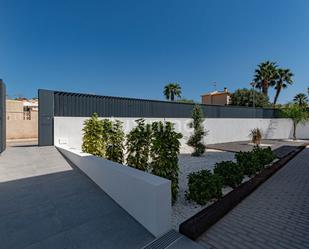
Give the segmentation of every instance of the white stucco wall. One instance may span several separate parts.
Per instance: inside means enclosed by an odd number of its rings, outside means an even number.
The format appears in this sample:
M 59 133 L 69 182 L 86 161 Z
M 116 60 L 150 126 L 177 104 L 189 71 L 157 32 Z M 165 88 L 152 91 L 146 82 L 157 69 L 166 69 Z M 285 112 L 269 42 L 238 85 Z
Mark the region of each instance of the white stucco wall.
M 292 122 L 287 119 L 213 119 L 207 118 L 204 123 L 205 128 L 208 132 L 204 142 L 207 144 L 249 140 L 249 131 L 255 128 L 261 128 L 265 139 L 286 139 L 292 137 Z M 62 144 L 67 144 L 75 148 L 81 148 L 82 140 L 82 134 L 83 122 L 88 118 L 80 117 L 55 117 L 54 122 L 54 141 L 55 145 Z M 191 148 L 186 145 L 186 142 L 192 133 L 192 129 L 188 128 L 188 124 L 190 123 L 191 119 L 179 118 L 168 119 L 158 118 L 145 118 L 147 122 L 162 121 L 164 120 L 174 122 L 177 130 L 183 134 L 181 153 L 191 153 Z M 135 125 L 134 121 L 139 118 L 115 118 L 124 122 L 124 130 L 127 134 Z M 304 126 L 298 126 L 297 133 L 299 139 L 309 138 L 309 123 Z
M 126 166 L 82 152 L 80 150 L 68 148 L 67 146 L 58 146 L 58 148 L 64 155 L 87 175 L 104 191 L 125 210 L 141 224 L 151 233 L 157 237 L 167 232 L 171 229 L 171 184 L 169 180 Z

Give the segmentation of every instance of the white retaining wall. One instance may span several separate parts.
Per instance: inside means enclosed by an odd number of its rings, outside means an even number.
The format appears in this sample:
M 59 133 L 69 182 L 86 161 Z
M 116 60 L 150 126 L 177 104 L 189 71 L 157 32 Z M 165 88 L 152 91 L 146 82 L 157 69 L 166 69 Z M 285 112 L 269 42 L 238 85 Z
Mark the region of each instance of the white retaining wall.
M 167 232 L 171 229 L 171 184 L 169 180 L 126 166 L 101 158 L 82 152 L 80 150 L 69 148 L 66 146 L 57 146 L 60 151 L 73 163 L 87 175 L 104 191 L 124 209 L 150 232 L 157 237 Z
M 207 144 L 249 140 L 249 131 L 255 128 L 260 128 L 262 131 L 265 139 L 285 139 L 292 138 L 292 122 L 288 119 L 222 119 L 224 118 L 216 119 L 206 118 L 204 124 L 205 128 L 208 132 L 204 142 Z M 80 149 L 82 144 L 82 134 L 83 122 L 88 118 L 80 117 L 54 117 L 54 145 L 67 144 L 71 147 Z M 159 118 L 145 118 L 146 122 L 162 121 L 166 120 L 175 123 L 177 131 L 181 132 L 183 135 L 181 151 L 183 153 L 190 153 L 192 149 L 186 145 L 186 142 L 192 133 L 192 129 L 188 129 L 188 125 L 192 119 L 180 118 L 167 119 Z M 299 139 L 309 138 L 309 122 L 305 125 L 299 125 L 297 131 L 297 135 Z M 115 118 L 124 122 L 124 128 L 126 134 L 136 125 L 134 121 L 139 118 Z

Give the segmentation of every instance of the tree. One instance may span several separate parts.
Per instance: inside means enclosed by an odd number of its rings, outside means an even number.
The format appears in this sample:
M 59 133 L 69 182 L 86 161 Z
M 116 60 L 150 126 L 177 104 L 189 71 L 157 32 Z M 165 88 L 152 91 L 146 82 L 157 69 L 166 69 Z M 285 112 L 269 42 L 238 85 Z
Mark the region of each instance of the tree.
M 254 81 L 256 84 L 256 88 L 262 89 L 263 94 L 266 96 L 268 96 L 268 91 L 269 87 L 274 86 L 277 75 L 277 64 L 274 62 L 267 61 L 259 64 L 257 69 L 255 70 Z
M 163 93 L 167 100 L 175 101 L 174 100 L 176 95 L 176 97 L 181 97 L 181 88 L 179 84 L 177 83 L 170 83 L 168 84 L 164 87 L 164 89 Z
M 103 129 L 104 130 L 103 141 L 105 145 L 105 151 L 106 149 L 105 157 L 106 159 L 111 160 L 118 163 L 123 163 L 124 159 L 124 140 L 125 136 L 123 131 L 122 122 L 118 120 L 114 122 L 113 122 L 109 120 L 105 120 L 105 130 Z
M 300 93 L 296 95 L 293 100 L 294 103 L 299 105 L 301 107 L 306 108 L 308 105 L 308 98 L 304 93 Z
M 102 157 L 104 153 L 104 147 L 102 141 L 102 121 L 98 119 L 98 114 L 94 112 L 91 118 L 84 121 L 83 134 L 83 136 L 82 151 L 93 155 Z
M 277 71 L 277 76 L 275 86 L 276 93 L 274 99 L 274 104 L 276 105 L 279 95 L 282 89 L 289 87 L 287 86 L 293 84 L 293 79 L 292 81 L 293 73 L 289 70 L 291 69 L 285 69 L 279 68 Z
M 181 98 L 182 99 L 178 99 L 177 102 L 182 103 L 195 103 L 195 101 L 191 99 Z
M 169 122 L 164 122 L 164 123 L 160 121 L 152 123 L 153 136 L 152 141 L 151 152 L 151 156 L 152 160 L 150 166 L 152 170 L 152 173 L 158 176 L 166 178 L 171 181 L 171 185 L 172 199 L 174 203 L 177 199 L 178 187 L 179 189 L 178 182 L 179 167 L 178 164 L 178 156 L 180 149 L 180 139 L 182 138 L 182 134 L 175 131 L 173 123 Z
M 149 168 L 149 159 L 151 144 L 152 133 L 150 124 L 145 124 L 145 120 L 143 119 L 138 119 L 137 121 L 136 119 L 137 126 L 131 130 L 129 134 L 127 136 L 127 142 L 126 144 L 128 156 L 127 157 L 127 164 L 132 167 L 145 171 Z
M 293 125 L 293 139 L 296 140 L 296 133 L 297 125 L 300 123 L 304 123 L 309 120 L 309 118 L 308 111 L 298 104 L 288 104 L 285 109 L 284 107 L 282 110 L 283 117 L 292 119 Z
M 194 129 L 194 131 L 192 135 L 189 139 L 187 143 L 190 146 L 194 148 L 194 153 L 193 151 L 192 156 L 201 156 L 205 151 L 206 146 L 203 144 L 202 140 L 206 133 L 203 126 L 203 120 L 204 122 L 203 113 L 201 108 L 199 105 L 195 105 L 193 110 L 192 113 L 192 117 L 193 121 L 189 124 L 189 127 Z
M 251 89 L 251 90 L 244 88 L 242 89 L 237 89 L 231 96 L 231 105 L 240 106 L 244 106 L 251 107 L 255 106 L 256 107 L 264 107 L 269 106 L 269 98 L 263 94 L 255 90 Z M 254 106 L 253 104 L 254 102 Z

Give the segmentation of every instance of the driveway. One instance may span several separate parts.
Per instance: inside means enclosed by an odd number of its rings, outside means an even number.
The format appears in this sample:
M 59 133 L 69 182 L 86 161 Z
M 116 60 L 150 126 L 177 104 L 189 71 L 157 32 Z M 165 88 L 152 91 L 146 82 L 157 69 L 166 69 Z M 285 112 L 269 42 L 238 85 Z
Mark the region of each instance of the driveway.
M 0 249 L 7 249 L 77 249 L 140 248 L 154 239 L 152 235 L 119 206 L 87 177 L 72 165 L 68 163 L 54 147 L 38 147 L 34 145 L 16 145 L 9 147 L 0 157 Z

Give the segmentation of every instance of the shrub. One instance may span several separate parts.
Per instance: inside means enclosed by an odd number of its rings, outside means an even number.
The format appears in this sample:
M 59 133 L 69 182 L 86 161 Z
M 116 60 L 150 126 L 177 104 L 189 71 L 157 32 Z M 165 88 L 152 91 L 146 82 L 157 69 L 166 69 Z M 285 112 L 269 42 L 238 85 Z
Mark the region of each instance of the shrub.
M 214 170 L 214 174 L 216 174 L 222 177 L 223 181 L 223 183 L 225 186 L 229 186 L 233 188 L 234 188 L 240 185 L 244 177 L 243 168 L 238 164 L 234 162 L 230 161 L 223 161 L 221 162 L 216 164 Z
M 204 129 L 203 124 L 204 118 L 203 120 L 203 115 L 201 107 L 199 105 L 195 105 L 193 110 L 192 113 L 192 117 L 193 121 L 189 124 L 189 127 L 194 129 L 194 133 L 193 134 L 189 139 L 187 143 L 190 146 L 194 148 L 194 153 L 193 151 L 192 156 L 201 156 L 205 151 L 205 146 L 202 142 L 203 137 L 206 135 L 206 131 Z
M 186 195 L 188 199 L 193 201 L 201 205 L 205 205 L 208 201 L 214 198 L 218 198 L 222 197 L 222 188 L 223 186 L 222 177 L 216 174 L 212 174 L 210 170 L 201 170 L 201 171 L 190 173 L 188 176 L 188 191 Z
M 105 120 L 103 127 L 103 135 L 104 139 L 103 141 L 105 145 L 105 158 L 109 160 L 111 160 L 118 163 L 123 163 L 124 159 L 124 140 L 125 136 L 123 130 L 121 121 L 117 120 L 114 122 Z
M 272 151 L 270 147 L 265 148 L 255 147 L 252 152 L 253 153 L 257 156 L 256 157 L 260 164 L 264 166 L 272 162 L 276 157 Z
M 97 156 L 103 156 L 104 152 L 104 147 L 102 141 L 102 121 L 98 119 L 98 114 L 94 113 L 91 118 L 84 121 L 83 134 L 83 136 L 82 151 Z
M 256 146 L 251 152 L 239 152 L 235 154 L 235 158 L 236 158 L 238 164 L 243 168 L 244 174 L 250 176 L 254 175 L 258 172 L 260 172 L 264 167 L 265 169 L 265 165 L 271 163 L 275 158 L 275 157 L 273 153 L 270 148 L 271 147 L 265 148 L 261 148 Z
M 253 129 L 251 130 L 249 135 L 251 138 L 252 143 L 258 145 L 261 143 L 262 137 L 262 133 L 260 129 L 258 128 Z
M 180 146 L 180 140 L 183 134 L 175 132 L 174 125 L 170 122 L 154 122 L 152 125 L 153 134 L 151 150 L 151 155 L 152 161 L 150 165 L 153 174 L 166 178 L 171 180 L 171 185 L 172 197 L 174 203 L 177 199 L 178 187 L 178 175 L 179 171 L 178 162 L 178 157 Z
M 151 125 L 149 124 L 146 125 L 144 119 L 138 119 L 137 121 L 136 119 L 137 126 L 131 130 L 129 134 L 127 136 L 127 142 L 126 144 L 128 156 L 127 157 L 127 164 L 132 167 L 145 171 L 148 169 L 151 143 L 152 132 L 151 131 Z

